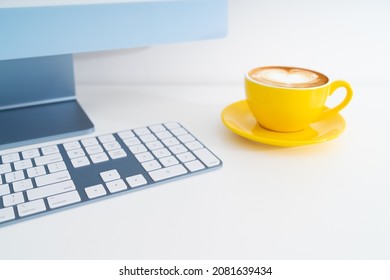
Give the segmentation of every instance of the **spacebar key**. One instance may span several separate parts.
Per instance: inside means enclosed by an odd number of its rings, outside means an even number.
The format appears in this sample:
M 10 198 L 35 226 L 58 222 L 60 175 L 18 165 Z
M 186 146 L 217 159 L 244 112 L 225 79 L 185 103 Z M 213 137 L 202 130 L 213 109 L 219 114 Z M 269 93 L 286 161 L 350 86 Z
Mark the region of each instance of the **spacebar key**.
M 156 170 L 149 172 L 150 177 L 155 181 L 158 181 L 170 178 L 181 175 L 187 173 L 187 170 L 180 164 L 172 166 L 169 167 Z

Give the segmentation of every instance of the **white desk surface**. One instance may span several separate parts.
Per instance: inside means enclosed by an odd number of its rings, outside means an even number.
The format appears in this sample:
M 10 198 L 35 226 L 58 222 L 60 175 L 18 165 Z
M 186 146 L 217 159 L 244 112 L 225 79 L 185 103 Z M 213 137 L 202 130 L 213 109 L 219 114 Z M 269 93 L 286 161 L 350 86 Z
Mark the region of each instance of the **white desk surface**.
M 223 126 L 219 116 L 225 106 L 244 97 L 243 86 L 187 86 L 179 87 L 167 86 L 141 87 L 79 86 L 77 90 L 80 102 L 96 125 L 95 135 L 171 120 L 178 120 L 215 152 L 224 162 L 224 166 L 217 171 L 169 183 L 8 226 L 0 229 L 0 259 L 390 259 L 390 132 L 389 87 L 354 84 L 355 95 L 351 104 L 342 113 L 347 122 L 347 129 L 340 137 L 327 143 L 295 148 L 281 148 L 255 143 L 235 135 Z

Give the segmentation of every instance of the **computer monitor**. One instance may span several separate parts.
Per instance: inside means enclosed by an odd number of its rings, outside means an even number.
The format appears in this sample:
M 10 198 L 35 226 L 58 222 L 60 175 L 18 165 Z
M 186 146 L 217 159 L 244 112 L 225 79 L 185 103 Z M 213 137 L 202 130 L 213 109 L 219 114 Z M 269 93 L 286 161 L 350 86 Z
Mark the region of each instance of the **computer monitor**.
M 95 127 L 77 101 L 75 92 L 72 54 L 78 53 L 119 49 L 224 37 L 227 30 L 227 0 L 117 0 L 113 2 L 98 0 L 32 0 L 26 1 L 16 0 L 0 1 L 0 150 L 17 146 L 24 145 L 92 132 Z

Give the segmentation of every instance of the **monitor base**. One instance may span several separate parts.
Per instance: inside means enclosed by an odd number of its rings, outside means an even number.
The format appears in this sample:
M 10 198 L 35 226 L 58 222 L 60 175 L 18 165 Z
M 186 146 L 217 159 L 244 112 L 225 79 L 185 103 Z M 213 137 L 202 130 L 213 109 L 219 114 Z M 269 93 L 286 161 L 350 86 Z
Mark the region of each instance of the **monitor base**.
M 67 101 L 27 107 L 0 111 L 0 125 L 1 129 L 0 138 L 0 150 L 47 141 L 76 136 L 93 132 L 94 128 L 93 124 L 83 110 L 76 100 Z
M 0 150 L 39 142 L 52 140 L 92 132 L 94 126 L 78 103 L 76 97 L 74 80 L 73 59 L 72 55 L 51 56 L 22 59 L 17 59 L 0 61 Z

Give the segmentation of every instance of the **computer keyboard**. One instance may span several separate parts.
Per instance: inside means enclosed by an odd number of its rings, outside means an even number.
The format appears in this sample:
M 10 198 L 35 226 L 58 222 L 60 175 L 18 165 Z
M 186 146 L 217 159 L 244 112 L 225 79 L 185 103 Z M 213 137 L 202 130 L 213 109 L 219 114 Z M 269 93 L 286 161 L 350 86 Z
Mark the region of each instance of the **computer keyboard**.
M 160 183 L 215 169 L 222 166 L 222 161 L 214 155 L 211 151 L 186 129 L 177 122 L 167 122 L 94 137 L 86 138 L 61 144 L 47 146 L 5 154 L 0 157 L 0 226 L 6 225 L 44 214 L 52 213 L 58 210 L 79 205 L 118 194 L 124 194 L 136 189 L 151 186 Z

